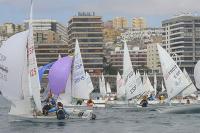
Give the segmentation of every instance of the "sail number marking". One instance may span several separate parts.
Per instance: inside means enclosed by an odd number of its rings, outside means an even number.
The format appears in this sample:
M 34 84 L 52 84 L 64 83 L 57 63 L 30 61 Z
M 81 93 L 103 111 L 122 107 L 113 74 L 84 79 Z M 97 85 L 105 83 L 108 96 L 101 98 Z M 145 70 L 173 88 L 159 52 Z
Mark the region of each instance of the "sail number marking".
M 30 76 L 32 77 L 36 75 L 37 73 L 36 68 L 34 68 L 30 70 Z
M 136 89 L 136 85 L 134 85 L 132 89 L 131 87 L 130 93 L 133 94 Z
M 32 46 L 28 48 L 28 55 L 31 55 L 34 51 L 34 46 Z

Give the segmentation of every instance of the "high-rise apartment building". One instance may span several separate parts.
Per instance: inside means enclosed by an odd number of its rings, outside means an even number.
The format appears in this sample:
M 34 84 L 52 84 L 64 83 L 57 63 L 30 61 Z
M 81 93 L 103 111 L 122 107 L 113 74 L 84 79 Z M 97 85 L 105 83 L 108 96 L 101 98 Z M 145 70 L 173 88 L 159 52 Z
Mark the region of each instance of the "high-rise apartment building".
M 129 52 L 130 56 L 133 67 L 136 71 L 136 69 L 139 70 L 144 70 L 146 68 L 147 64 L 147 50 L 145 49 L 141 49 L 141 50 L 137 47 L 133 48 L 135 49 L 129 50 Z M 110 56 L 111 56 L 110 58 L 112 66 L 116 68 L 117 69 L 122 71 L 123 69 L 123 55 L 124 51 L 119 49 L 118 47 L 117 49 L 114 50 L 116 51 L 112 51 Z
M 123 29 L 128 27 L 128 20 L 124 17 L 117 17 L 113 19 L 113 28 L 118 29 Z
M 199 16 L 195 16 L 184 14 L 183 15 L 177 16 L 173 18 L 171 18 L 162 22 L 162 27 L 164 28 L 163 39 L 163 45 L 167 50 L 174 58 L 177 62 L 180 67 L 185 67 L 189 73 L 193 73 L 194 66 L 196 63 L 200 58 L 200 18 Z
M 68 43 L 70 48 L 69 52 L 72 53 L 74 52 L 75 42 L 76 39 L 78 39 L 80 47 L 80 49 L 84 65 L 86 71 L 93 74 L 97 74 L 97 75 L 101 73 L 103 69 L 103 31 L 102 33 L 103 25 L 102 18 L 99 16 L 95 16 L 95 14 L 93 11 L 92 13 L 88 12 L 80 12 L 79 11 L 78 16 L 73 16 L 68 22 L 68 35 L 69 41 Z
M 15 24 L 11 23 L 6 23 L 2 26 L 4 26 L 5 30 L 8 35 L 13 35 L 15 32 Z
M 40 44 L 35 44 L 35 48 L 37 61 L 38 67 L 45 65 L 49 63 L 57 60 L 59 56 L 59 53 L 63 58 L 63 56 L 67 56 L 67 45 L 64 43 L 52 43 L 54 44 L 46 43 L 38 43 Z
M 132 21 L 132 27 L 136 29 L 143 29 L 147 27 L 147 25 L 144 19 L 145 18 L 139 17 L 137 18 L 133 18 Z
M 38 42 L 35 43 L 46 43 L 46 38 L 48 38 L 52 37 L 53 42 L 50 43 L 54 43 L 56 41 L 56 42 L 67 43 L 67 28 L 61 24 L 59 23 L 55 20 L 42 19 L 40 20 L 33 20 L 32 26 L 33 24 L 34 35 L 40 34 L 40 36 L 34 36 L 35 41 L 38 40 L 40 41 Z M 25 21 L 25 28 L 28 29 L 28 24 L 29 20 Z M 41 38 L 42 35 L 45 38 Z M 54 35 L 52 35 L 53 33 L 54 32 L 55 36 Z M 51 33 L 49 32 L 47 31 L 51 31 Z M 55 37 L 56 36 L 59 36 L 57 37 L 59 38 Z M 47 37 L 44 36 L 49 36 Z M 55 40 L 56 38 L 57 40 Z M 38 37 L 40 38 L 37 38 Z
M 152 70 L 155 71 L 161 70 L 160 69 L 160 64 L 159 57 L 158 53 L 157 46 L 158 43 L 150 43 L 152 44 L 148 44 L 147 47 L 147 67 Z

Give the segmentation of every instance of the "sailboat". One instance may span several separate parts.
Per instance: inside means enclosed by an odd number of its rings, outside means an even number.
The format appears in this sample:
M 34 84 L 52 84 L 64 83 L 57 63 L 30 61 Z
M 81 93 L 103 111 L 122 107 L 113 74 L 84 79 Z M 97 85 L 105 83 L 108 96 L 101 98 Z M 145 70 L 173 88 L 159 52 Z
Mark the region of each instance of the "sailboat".
M 35 54 L 33 38 L 32 17 L 32 3 L 31 5 L 31 12 L 29 24 L 29 30 L 27 31 L 21 32 L 16 34 L 12 36 L 6 41 L 3 44 L 0 49 L 0 53 L 1 59 L 0 63 L 1 65 L 1 70 L 0 87 L 4 97 L 10 101 L 11 101 L 11 108 L 9 113 L 10 115 L 22 118 L 37 118 L 37 112 L 41 112 L 42 110 L 41 102 L 40 97 L 40 90 L 41 90 L 38 71 L 36 59 Z
M 129 53 L 128 48 L 126 42 L 124 42 L 124 49 L 123 66 L 123 86 L 125 89 L 125 95 L 127 100 L 134 98 L 142 94 L 143 94 L 144 90 L 143 89 L 139 89 L 140 83 L 141 82 L 137 82 L 137 78 L 132 66 L 132 64 Z
M 193 83 L 189 81 L 181 70 L 175 62 L 165 50 L 159 45 L 157 45 L 159 55 L 161 64 L 162 71 L 166 87 L 168 96 L 168 98 L 166 102 L 170 103 L 171 100 L 176 96 L 190 87 Z M 198 109 L 200 113 L 200 105 L 186 105 L 182 106 L 179 106 L 175 107 L 171 106 L 161 110 L 158 110 L 162 113 L 186 113 L 197 112 Z
M 76 38 L 75 52 L 73 64 L 72 75 L 71 73 L 72 79 L 71 77 L 72 83 L 71 89 L 72 91 L 72 97 L 74 98 L 87 100 L 90 99 L 90 94 L 94 89 L 90 76 L 87 72 L 86 73 L 84 67 L 83 63 L 79 46 L 78 40 Z M 94 106 L 94 107 L 98 107 L 98 103 L 97 102 Z M 104 83 L 105 85 L 105 81 L 104 79 Z M 102 107 L 102 106 L 103 105 L 99 106 Z M 104 103 L 105 105 L 105 102 Z
M 90 99 L 89 98 L 89 96 L 92 90 L 91 91 L 87 84 L 85 71 L 82 59 L 80 50 L 77 38 L 76 40 L 75 51 L 73 67 L 72 74 L 72 87 L 73 93 L 72 93 L 74 98 Z
M 145 92 L 146 95 L 150 96 L 150 94 L 155 93 L 155 90 L 152 85 L 147 75 L 147 74 L 144 73 L 143 80 L 143 84 Z

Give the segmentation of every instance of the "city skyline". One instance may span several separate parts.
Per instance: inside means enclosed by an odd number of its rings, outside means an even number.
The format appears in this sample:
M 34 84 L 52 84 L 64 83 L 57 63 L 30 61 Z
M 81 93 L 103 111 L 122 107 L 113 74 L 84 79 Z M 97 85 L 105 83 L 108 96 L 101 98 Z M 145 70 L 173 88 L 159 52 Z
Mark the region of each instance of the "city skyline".
M 34 19 L 54 19 L 60 22 L 66 26 L 68 20 L 79 12 L 86 11 L 90 12 L 94 11 L 98 16 L 102 16 L 104 21 L 109 20 L 113 18 L 118 16 L 122 16 L 126 17 L 129 21 L 129 25 L 132 18 L 137 17 L 144 17 L 147 22 L 147 25 L 151 27 L 161 27 L 161 21 L 172 17 L 177 14 L 185 13 L 189 13 L 200 14 L 199 7 L 200 1 L 196 0 L 169 0 L 165 1 L 157 0 L 139 0 L 141 1 L 135 0 L 93 0 L 91 3 L 91 0 L 56 0 L 58 1 L 52 0 L 44 1 L 38 0 L 34 0 Z M 0 24 L 7 22 L 19 23 L 23 23 L 24 20 L 28 19 L 29 14 L 30 2 L 29 0 L 0 0 L 0 10 L 1 8 L 0 16 L 1 16 L 0 20 Z M 114 2 L 114 7 L 113 5 Z

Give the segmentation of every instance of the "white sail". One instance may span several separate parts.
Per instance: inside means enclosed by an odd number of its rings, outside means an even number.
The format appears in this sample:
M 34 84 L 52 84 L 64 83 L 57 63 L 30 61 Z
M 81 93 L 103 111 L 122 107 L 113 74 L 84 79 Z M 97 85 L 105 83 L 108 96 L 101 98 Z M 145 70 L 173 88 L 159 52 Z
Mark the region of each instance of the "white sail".
M 11 37 L 6 41 L 4 43 L 1 47 L 0 50 L 0 88 L 4 96 L 8 99 L 12 101 L 17 100 L 23 99 L 24 96 L 22 88 L 22 76 L 24 72 L 24 67 L 27 67 L 27 60 L 25 63 L 26 55 L 26 47 L 27 43 L 28 31 L 26 31 L 24 32 L 18 33 Z
M 37 63 L 36 59 L 34 43 L 33 31 L 32 22 L 32 17 L 33 3 L 31 3 L 31 8 L 29 24 L 29 31 L 27 51 L 28 57 L 28 65 L 29 79 L 30 95 L 33 96 L 34 102 L 35 106 L 36 104 L 36 108 L 38 111 L 42 111 L 41 101 L 40 96 L 40 92 L 41 88 L 39 78 Z
M 196 85 L 197 88 L 200 89 L 200 62 L 199 60 L 195 66 L 194 71 L 194 77 Z
M 126 98 L 129 99 L 130 99 L 138 95 L 139 95 L 136 91 L 136 83 L 135 72 L 133 70 L 132 64 L 129 53 L 128 48 L 126 42 L 124 42 L 124 49 L 123 64 L 123 77 L 124 83 L 123 87 L 124 85 L 126 92 Z
M 102 72 L 100 83 L 100 93 L 102 96 L 106 96 L 106 92 L 105 79 L 103 74 Z
M 149 87 L 148 86 L 146 73 L 144 73 L 143 78 L 143 88 L 145 92 L 146 95 L 149 95 L 150 91 Z
M 162 79 L 162 81 L 161 92 L 163 92 L 167 89 L 164 87 L 163 81 Z
M 137 90 L 140 95 L 144 95 L 145 91 L 143 85 L 140 73 L 141 72 L 137 71 L 136 76 L 136 82 Z
M 155 91 L 147 75 L 144 73 L 143 82 L 144 90 L 146 95 L 151 95 L 149 94 L 155 93 Z
M 109 82 L 107 82 L 106 85 L 107 93 L 111 93 L 111 90 Z
M 150 80 L 146 74 L 147 78 L 147 82 L 150 92 L 151 93 L 155 92 L 155 90 L 152 85 L 150 81 Z
M 65 92 L 60 94 L 57 100 L 57 101 L 61 101 L 63 104 L 64 105 L 66 106 L 71 104 L 72 98 L 72 93 L 71 78 L 71 73 L 70 73 L 68 78 L 67 81 L 65 89 Z
M 154 88 L 155 94 L 154 92 L 155 97 L 157 93 L 157 80 L 156 73 L 154 73 Z
M 168 100 L 170 100 L 175 96 L 182 92 L 184 90 L 188 88 L 192 83 L 188 81 L 184 74 L 183 73 L 175 62 L 165 50 L 159 45 L 157 45 L 158 49 L 158 51 L 160 59 L 162 71 L 166 87 L 168 95 Z
M 93 84 L 89 74 L 86 72 L 86 79 L 88 87 L 88 89 L 90 90 L 90 94 L 94 89 Z
M 184 67 L 183 72 L 189 82 L 192 83 L 189 87 L 182 92 L 182 95 L 183 97 L 188 96 L 191 94 L 195 94 L 193 93 L 197 91 L 197 90 L 193 83 L 192 82 L 192 81 L 189 76 L 189 75 Z
M 88 99 L 89 99 L 90 90 L 88 89 L 86 79 L 84 67 L 82 59 L 80 50 L 77 38 L 76 40 L 75 50 L 75 54 L 73 66 L 72 79 L 72 83 L 73 97 L 77 98 Z
M 10 109 L 10 114 L 16 115 L 25 114 L 30 114 L 31 112 L 30 102 L 29 97 L 28 81 L 27 60 L 27 51 L 26 47 L 27 45 L 28 31 L 23 31 L 25 32 L 18 33 L 12 36 L 6 41 L 3 44 L 0 49 L 0 89 L 4 97 L 12 102 L 11 111 Z
M 116 79 L 117 93 L 117 97 L 119 97 L 119 98 L 125 95 L 125 90 L 123 86 L 123 80 L 120 74 L 119 73 L 118 71 L 117 78 L 116 77 L 117 81 Z

